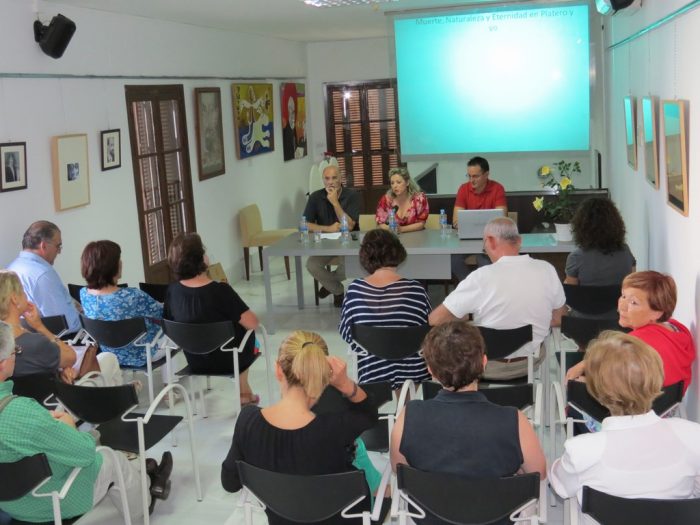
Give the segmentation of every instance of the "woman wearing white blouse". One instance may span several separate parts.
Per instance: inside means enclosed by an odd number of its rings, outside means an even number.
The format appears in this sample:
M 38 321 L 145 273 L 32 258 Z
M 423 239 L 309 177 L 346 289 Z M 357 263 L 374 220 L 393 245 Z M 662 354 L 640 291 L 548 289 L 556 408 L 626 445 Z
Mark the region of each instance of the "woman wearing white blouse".
M 660 419 L 651 409 L 652 402 L 660 393 L 663 380 L 663 365 L 658 353 L 639 339 L 617 332 L 605 332 L 591 344 L 586 353 L 586 385 L 590 394 L 613 414 L 604 420 L 601 432 L 574 437 L 565 443 L 565 453 L 552 464 L 549 480 L 554 490 L 563 498 L 577 497 L 580 505 L 583 485 L 617 496 L 632 498 L 683 499 L 700 496 L 700 425 L 677 418 Z M 597 523 L 588 516 L 581 523 Z

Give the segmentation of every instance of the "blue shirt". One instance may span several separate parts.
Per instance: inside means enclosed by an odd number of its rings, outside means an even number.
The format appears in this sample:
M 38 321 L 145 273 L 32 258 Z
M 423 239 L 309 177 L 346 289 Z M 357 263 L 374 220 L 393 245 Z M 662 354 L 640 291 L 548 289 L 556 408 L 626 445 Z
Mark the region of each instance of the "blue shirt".
M 14 261 L 6 268 L 17 273 L 27 296 L 30 302 L 34 303 L 43 317 L 58 315 L 65 315 L 69 332 L 77 332 L 81 326 L 78 312 L 66 287 L 53 266 L 40 256 L 30 251 L 22 251 Z

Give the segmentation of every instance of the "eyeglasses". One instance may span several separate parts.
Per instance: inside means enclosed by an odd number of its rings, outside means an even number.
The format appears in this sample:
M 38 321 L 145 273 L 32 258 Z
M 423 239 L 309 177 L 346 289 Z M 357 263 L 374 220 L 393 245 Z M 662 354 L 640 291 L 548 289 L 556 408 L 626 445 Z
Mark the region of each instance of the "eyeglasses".
M 60 243 L 55 243 L 52 241 L 44 241 L 47 243 L 52 245 L 60 252 L 62 249 L 62 242 Z
M 23 353 L 23 349 L 21 346 L 17 345 L 15 345 L 14 350 L 10 355 L 9 357 L 15 356 L 19 355 Z

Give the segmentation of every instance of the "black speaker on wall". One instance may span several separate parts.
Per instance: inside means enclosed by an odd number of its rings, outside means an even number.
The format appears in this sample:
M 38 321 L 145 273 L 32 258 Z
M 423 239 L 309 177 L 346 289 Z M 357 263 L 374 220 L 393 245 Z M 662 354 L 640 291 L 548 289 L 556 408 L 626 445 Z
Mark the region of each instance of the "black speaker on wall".
M 73 21 L 62 15 L 58 14 L 53 18 L 48 26 L 43 25 L 38 19 L 34 23 L 34 36 L 43 52 L 53 58 L 57 59 L 61 57 L 65 51 L 72 37 L 76 30 L 76 25 Z

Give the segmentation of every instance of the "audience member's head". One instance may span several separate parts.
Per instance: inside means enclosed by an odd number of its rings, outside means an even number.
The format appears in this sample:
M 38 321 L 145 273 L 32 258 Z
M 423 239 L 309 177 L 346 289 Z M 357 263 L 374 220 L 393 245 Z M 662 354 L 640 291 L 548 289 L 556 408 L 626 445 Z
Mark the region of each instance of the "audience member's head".
M 508 217 L 499 217 L 489 221 L 484 229 L 484 248 L 491 261 L 495 262 L 501 257 L 505 255 L 512 256 L 518 254 L 521 246 L 521 238 L 516 223 Z
M 5 320 L 9 316 L 13 298 L 24 293 L 21 282 L 18 276 L 15 272 L 7 270 L 0 270 L 0 319 Z
M 456 320 L 433 327 L 423 341 L 422 350 L 429 370 L 433 377 L 445 388 L 451 390 L 459 390 L 471 384 L 479 378 L 483 373 L 486 362 L 485 357 L 485 343 L 478 328 L 467 321 L 461 320 Z
M 329 383 L 331 376 L 331 369 L 326 358 L 328 354 L 327 344 L 319 334 L 307 331 L 298 330 L 291 333 L 281 344 L 277 364 L 289 387 L 300 386 L 309 398 L 318 398 Z
M 387 267 L 396 267 L 406 260 L 407 254 L 397 235 L 387 230 L 379 229 L 374 229 L 365 234 L 362 241 L 359 253 L 360 264 L 369 274 L 373 274 L 377 269 Z
M 677 291 L 675 282 L 671 276 L 654 271 L 642 271 L 629 274 L 622 282 L 622 294 L 618 303 L 618 311 L 620 315 L 620 322 L 621 326 L 635 329 L 656 322 L 664 322 L 671 318 L 676 305 L 677 297 Z
M 117 283 L 121 273 L 121 247 L 116 243 L 109 240 L 101 240 L 88 243 L 84 249 L 81 258 L 81 274 L 90 289 L 101 289 Z
M 389 198 L 394 198 L 405 193 L 410 197 L 417 193 L 419 193 L 421 190 L 417 183 L 412 179 L 407 168 L 401 167 L 391 168 L 388 173 L 390 186 L 386 194 Z
M 62 248 L 62 242 L 60 229 L 54 223 L 42 220 L 43 221 L 37 221 L 30 225 L 24 234 L 22 240 L 22 248 L 26 251 L 32 251 L 46 260 L 49 264 L 53 264 L 55 259 Z
M 178 280 L 184 280 L 193 278 L 205 272 L 208 266 L 205 255 L 205 249 L 200 236 L 196 233 L 181 233 L 173 239 L 168 252 L 168 260 L 170 268 Z
M 622 217 L 613 201 L 606 198 L 594 197 L 586 200 L 578 206 L 571 223 L 572 231 L 575 243 L 584 250 L 598 250 L 605 254 L 620 250 L 624 246 L 626 229 Z
M 591 395 L 610 411 L 613 416 L 646 414 L 651 409 L 653 400 L 660 395 L 664 377 L 662 360 L 657 352 L 640 339 L 620 332 L 606 331 L 589 344 L 585 357 L 587 389 Z

